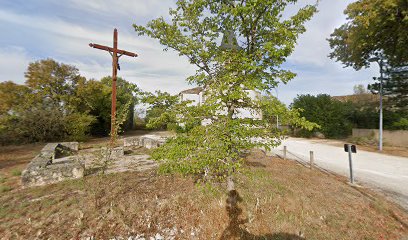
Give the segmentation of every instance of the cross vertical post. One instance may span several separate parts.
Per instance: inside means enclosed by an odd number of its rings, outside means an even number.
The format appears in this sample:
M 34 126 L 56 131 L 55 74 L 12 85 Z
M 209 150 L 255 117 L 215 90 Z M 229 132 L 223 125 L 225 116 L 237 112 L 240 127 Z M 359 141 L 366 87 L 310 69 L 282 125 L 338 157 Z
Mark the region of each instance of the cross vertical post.
M 116 127 L 116 89 L 118 61 L 117 52 L 118 38 L 117 40 L 118 35 L 116 27 L 114 30 L 113 43 L 112 64 L 112 82 L 111 111 L 111 144 L 113 145 L 116 140 L 116 134 L 117 136 Z
M 111 54 L 112 58 L 112 94 L 111 117 L 111 146 L 113 147 L 116 140 L 117 131 L 116 126 L 116 99 L 117 91 L 116 87 L 117 83 L 117 73 L 118 69 L 120 70 L 118 62 L 119 62 L 119 58 L 123 55 L 129 56 L 131 57 L 135 57 L 139 56 L 135 53 L 129 52 L 124 50 L 118 49 L 118 32 L 116 28 L 114 29 L 113 42 L 113 48 L 97 44 L 92 44 L 94 43 L 89 44 L 90 47 L 102 50 L 107 51 Z

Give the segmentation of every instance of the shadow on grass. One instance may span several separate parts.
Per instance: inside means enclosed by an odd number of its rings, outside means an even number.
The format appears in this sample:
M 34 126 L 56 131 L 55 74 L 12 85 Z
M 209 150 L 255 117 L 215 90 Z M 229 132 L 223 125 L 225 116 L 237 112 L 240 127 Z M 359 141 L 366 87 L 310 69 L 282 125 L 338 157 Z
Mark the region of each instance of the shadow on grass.
M 228 193 L 228 197 L 226 201 L 226 210 L 229 216 L 229 225 L 224 231 L 220 239 L 221 240 L 237 239 L 248 240 L 305 240 L 305 239 L 296 235 L 291 234 L 287 233 L 278 233 L 262 235 L 254 235 L 250 233 L 246 230 L 240 227 L 240 225 L 247 223 L 249 219 L 241 219 L 240 216 L 242 213 L 242 209 L 238 205 L 239 202 L 242 202 L 242 199 L 237 191 L 233 190 Z

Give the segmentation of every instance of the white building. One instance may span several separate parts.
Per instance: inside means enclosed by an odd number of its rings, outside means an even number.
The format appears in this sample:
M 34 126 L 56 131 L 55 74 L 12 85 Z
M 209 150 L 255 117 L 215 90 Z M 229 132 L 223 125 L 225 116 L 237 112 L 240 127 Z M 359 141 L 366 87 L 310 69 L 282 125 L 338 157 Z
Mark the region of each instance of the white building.
M 195 106 L 203 104 L 205 102 L 205 98 L 204 89 L 201 87 L 195 87 L 197 88 L 188 89 L 183 91 L 179 93 L 180 99 L 180 101 L 192 101 L 191 105 Z M 249 109 L 242 108 L 240 109 L 236 109 L 236 112 L 235 117 L 243 119 L 246 118 L 250 118 L 259 120 L 262 119 L 262 113 Z M 247 94 L 248 92 L 248 97 L 249 97 L 253 100 L 255 100 L 261 97 L 261 95 L 259 92 L 252 90 L 246 90 Z M 226 110 L 225 113 L 226 115 Z
M 191 89 L 185 90 L 179 93 L 180 99 L 182 101 L 192 101 L 192 105 L 199 105 L 205 103 L 205 89 L 201 87 L 197 87 Z M 220 48 L 223 50 L 237 50 L 241 49 L 238 44 L 237 39 L 233 31 L 226 31 L 223 37 Z M 251 109 L 235 109 L 236 113 L 234 117 L 242 119 L 248 118 L 257 119 L 262 119 L 262 112 L 258 112 Z M 246 90 L 246 91 L 251 99 L 254 100 L 261 97 L 261 95 L 259 92 L 252 90 Z M 201 124 L 208 124 L 210 121 L 205 121 Z M 225 110 L 222 114 L 227 114 L 227 111 Z

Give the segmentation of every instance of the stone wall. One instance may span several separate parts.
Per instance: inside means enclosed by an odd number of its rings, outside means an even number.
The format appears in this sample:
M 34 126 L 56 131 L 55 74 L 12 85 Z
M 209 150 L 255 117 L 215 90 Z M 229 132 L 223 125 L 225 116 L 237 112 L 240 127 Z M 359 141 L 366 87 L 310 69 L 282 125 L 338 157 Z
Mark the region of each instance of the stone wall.
M 383 130 L 383 140 L 384 144 L 391 146 L 408 147 L 408 131 L 400 130 L 391 131 L 387 130 Z M 375 139 L 379 139 L 379 130 L 377 129 L 353 129 L 352 132 L 352 136 L 355 137 L 371 137 Z
M 63 180 L 79 178 L 83 177 L 85 168 L 84 163 L 79 160 L 76 156 L 71 156 L 77 153 L 79 144 L 76 142 L 67 142 L 63 143 L 48 143 L 35 158 L 29 163 L 27 167 L 22 173 L 22 182 L 23 186 L 35 186 L 48 184 L 58 182 Z

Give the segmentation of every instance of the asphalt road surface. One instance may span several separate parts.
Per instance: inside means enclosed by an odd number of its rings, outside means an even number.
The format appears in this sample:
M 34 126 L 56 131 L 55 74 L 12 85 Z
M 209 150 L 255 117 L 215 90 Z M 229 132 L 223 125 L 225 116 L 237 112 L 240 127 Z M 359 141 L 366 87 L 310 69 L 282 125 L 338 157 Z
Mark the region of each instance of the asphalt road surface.
M 367 186 L 376 190 L 379 190 L 408 210 L 408 158 L 357 150 L 357 153 L 352 155 L 353 161 L 354 178 L 357 184 Z M 327 140 L 315 140 L 296 138 L 288 138 L 280 146 L 272 150 L 272 152 L 282 157 L 284 146 L 287 146 L 287 158 L 309 163 L 310 150 L 314 152 L 314 163 L 320 167 L 335 173 L 349 177 L 349 166 L 348 155 L 339 141 L 337 146 L 333 145 L 334 141 L 329 144 Z

